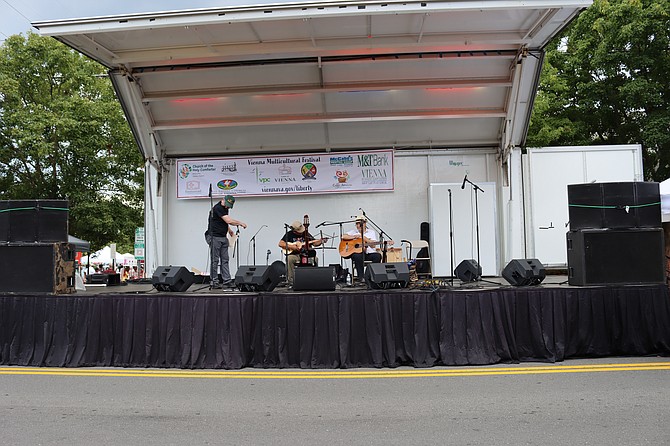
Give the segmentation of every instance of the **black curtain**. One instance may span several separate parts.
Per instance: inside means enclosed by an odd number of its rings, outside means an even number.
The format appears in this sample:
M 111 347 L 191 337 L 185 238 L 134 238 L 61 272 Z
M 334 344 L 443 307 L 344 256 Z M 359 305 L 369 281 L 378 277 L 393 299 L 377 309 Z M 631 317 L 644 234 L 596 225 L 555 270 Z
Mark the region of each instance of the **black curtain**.
M 530 287 L 424 292 L 404 290 L 333 294 L 314 293 L 298 294 L 267 293 L 233 296 L 162 293 L 141 295 L 0 295 L 0 363 L 4 365 L 68 367 L 95 366 L 206 368 L 237 369 L 247 367 L 333 368 L 495 364 L 528 361 L 554 362 L 577 357 L 664 355 L 670 354 L 670 311 L 668 289 L 662 285 L 619 287 Z

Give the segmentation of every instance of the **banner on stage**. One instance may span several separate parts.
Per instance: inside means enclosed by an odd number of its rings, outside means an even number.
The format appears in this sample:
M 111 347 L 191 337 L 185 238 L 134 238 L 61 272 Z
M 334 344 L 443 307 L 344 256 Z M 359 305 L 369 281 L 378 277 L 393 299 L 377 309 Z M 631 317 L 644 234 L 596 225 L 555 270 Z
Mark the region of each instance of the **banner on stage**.
M 394 150 L 378 150 L 363 152 L 345 152 L 275 156 L 262 156 L 227 158 L 214 158 L 180 159 L 176 161 L 177 179 L 177 198 L 205 198 L 209 196 L 210 185 L 213 197 L 229 194 L 239 196 L 274 196 L 302 194 L 316 194 L 349 192 L 381 192 L 394 190 Z

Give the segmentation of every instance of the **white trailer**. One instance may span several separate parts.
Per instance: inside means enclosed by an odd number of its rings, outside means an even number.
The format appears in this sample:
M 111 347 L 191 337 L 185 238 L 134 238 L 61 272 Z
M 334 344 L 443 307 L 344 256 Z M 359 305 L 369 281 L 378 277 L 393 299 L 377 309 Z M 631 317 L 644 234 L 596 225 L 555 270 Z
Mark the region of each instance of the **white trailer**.
M 596 146 L 550 147 L 529 149 L 523 157 L 524 167 L 523 177 L 524 181 L 525 226 L 527 243 L 525 257 L 538 258 L 547 266 L 567 266 L 566 233 L 569 229 L 567 186 L 571 184 L 591 183 L 643 181 L 642 149 L 641 145 L 606 145 Z

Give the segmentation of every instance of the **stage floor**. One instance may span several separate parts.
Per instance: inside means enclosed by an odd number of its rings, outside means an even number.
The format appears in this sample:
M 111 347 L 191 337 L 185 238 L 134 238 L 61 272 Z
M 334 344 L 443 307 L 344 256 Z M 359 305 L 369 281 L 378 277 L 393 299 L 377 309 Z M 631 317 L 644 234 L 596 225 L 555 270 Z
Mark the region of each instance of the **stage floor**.
M 337 284 L 335 291 L 308 291 L 306 292 L 323 294 L 334 293 L 388 292 L 432 291 L 438 289 L 456 291 L 467 291 L 506 288 L 513 289 L 536 288 L 551 288 L 555 287 L 568 288 L 582 288 L 568 285 L 567 275 L 547 275 L 540 285 L 517 287 L 510 285 L 503 277 L 486 277 L 476 282 L 462 282 L 456 278 L 453 282 L 448 279 L 437 279 L 430 281 L 411 282 L 407 288 L 395 288 L 376 290 L 370 289 L 363 283 L 351 285 Z M 111 293 L 117 294 L 126 293 L 134 294 L 149 293 L 166 293 L 157 290 L 149 283 L 128 282 L 127 284 L 110 286 L 102 285 L 85 285 L 86 290 L 77 290 L 76 295 L 93 295 Z M 183 293 L 190 294 L 223 295 L 256 294 L 238 291 L 234 286 L 222 289 L 210 289 L 208 284 L 193 284 Z M 273 290 L 273 292 L 280 293 L 298 294 L 305 293 L 305 291 L 294 291 L 282 283 Z

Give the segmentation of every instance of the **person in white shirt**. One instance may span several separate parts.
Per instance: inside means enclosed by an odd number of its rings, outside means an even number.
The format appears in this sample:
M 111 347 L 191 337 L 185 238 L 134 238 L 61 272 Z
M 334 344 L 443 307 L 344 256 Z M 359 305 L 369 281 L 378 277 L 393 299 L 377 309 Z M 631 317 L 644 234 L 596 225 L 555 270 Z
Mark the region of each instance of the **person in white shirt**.
M 342 240 L 346 246 L 347 251 L 344 253 L 352 252 L 348 255 L 344 255 L 344 258 L 352 259 L 357 273 L 357 280 L 362 281 L 364 278 L 364 273 L 365 261 L 369 261 L 373 263 L 380 263 L 382 259 L 382 255 L 376 249 L 379 244 L 378 238 L 376 232 L 367 227 L 367 220 L 365 216 L 356 216 L 356 228 L 342 235 Z M 362 251 L 364 246 L 365 252 Z

